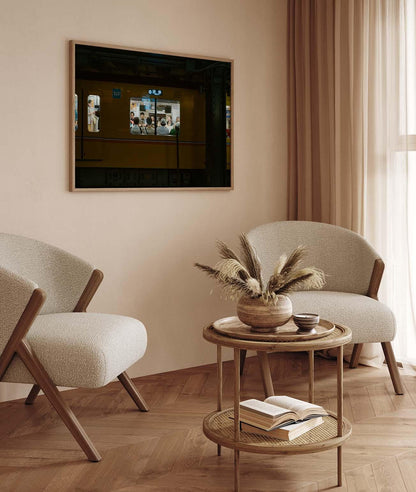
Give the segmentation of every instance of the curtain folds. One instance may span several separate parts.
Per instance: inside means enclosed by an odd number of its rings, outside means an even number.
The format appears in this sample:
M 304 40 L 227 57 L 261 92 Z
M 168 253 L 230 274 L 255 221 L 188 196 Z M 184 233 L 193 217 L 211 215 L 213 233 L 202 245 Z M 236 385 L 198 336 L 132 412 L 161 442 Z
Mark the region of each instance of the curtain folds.
M 416 332 L 413 314 L 416 310 L 410 292 L 411 285 L 416 285 L 416 272 L 411 263 L 409 242 L 416 239 L 409 216 L 409 164 L 407 102 L 409 88 L 406 80 L 409 61 L 406 37 L 409 33 L 409 3 L 415 4 L 414 0 L 289 0 L 289 219 L 294 220 L 310 220 L 330 223 L 351 229 L 365 236 L 381 254 L 386 264 L 386 271 L 380 297 L 395 311 L 398 324 L 396 347 L 397 355 L 407 359 L 416 358 Z M 365 361 L 370 364 L 379 364 L 383 357 L 369 346 L 363 354 Z

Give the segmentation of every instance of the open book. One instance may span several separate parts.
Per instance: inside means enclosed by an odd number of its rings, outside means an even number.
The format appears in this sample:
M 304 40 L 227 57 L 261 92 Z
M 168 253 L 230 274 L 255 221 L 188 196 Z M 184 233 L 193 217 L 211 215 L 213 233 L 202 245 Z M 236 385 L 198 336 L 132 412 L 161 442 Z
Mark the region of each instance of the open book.
M 283 424 L 268 431 L 259 428 L 243 422 L 241 422 L 241 430 L 246 432 L 263 435 L 284 440 L 290 441 L 296 438 L 323 423 L 323 417 L 317 417 L 309 420 L 305 420 L 298 422 L 290 424 Z
M 265 430 L 270 430 L 282 424 L 287 424 L 310 419 L 316 417 L 327 415 L 327 412 L 320 406 L 314 404 L 286 396 L 272 396 L 263 401 L 251 399 L 240 402 L 240 421 Z

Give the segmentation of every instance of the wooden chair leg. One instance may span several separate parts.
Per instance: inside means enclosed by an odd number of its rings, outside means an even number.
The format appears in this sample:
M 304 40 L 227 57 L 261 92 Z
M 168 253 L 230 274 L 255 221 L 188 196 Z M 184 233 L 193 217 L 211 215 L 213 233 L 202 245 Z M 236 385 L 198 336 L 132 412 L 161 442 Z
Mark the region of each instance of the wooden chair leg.
M 353 351 L 352 353 L 349 367 L 352 368 L 356 368 L 358 365 L 360 355 L 363 347 L 363 343 L 359 343 L 361 344 L 354 344 Z
M 36 381 L 38 385 L 42 390 L 63 421 L 90 461 L 97 462 L 101 460 L 101 457 L 94 445 L 69 407 L 62 398 L 60 393 L 55 385 L 32 350 L 29 344 L 23 339 L 20 343 L 17 349 L 18 354 Z
M 399 371 L 398 370 L 397 364 L 392 347 L 391 342 L 382 342 L 381 344 L 384 352 L 386 363 L 387 363 L 390 375 L 396 394 L 400 395 L 404 394 Z
M 240 353 L 240 376 L 242 376 L 244 371 L 245 360 L 246 358 L 247 350 L 241 350 Z
M 118 376 L 118 378 L 137 406 L 140 410 L 146 412 L 150 410 L 146 403 L 144 399 L 140 394 L 133 382 L 125 371 Z
M 32 388 L 28 396 L 25 401 L 26 406 L 27 405 L 31 405 L 33 404 L 41 389 L 39 385 L 35 384 Z

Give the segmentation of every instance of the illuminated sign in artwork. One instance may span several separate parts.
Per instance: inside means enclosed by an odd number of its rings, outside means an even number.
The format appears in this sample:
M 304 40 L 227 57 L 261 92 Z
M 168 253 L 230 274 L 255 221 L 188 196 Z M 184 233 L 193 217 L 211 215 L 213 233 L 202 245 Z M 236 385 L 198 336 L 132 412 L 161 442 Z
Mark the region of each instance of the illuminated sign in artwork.
M 71 190 L 106 188 L 134 189 L 147 188 L 205 188 L 232 189 L 232 125 L 231 61 L 169 55 L 72 42 L 72 91 L 74 98 L 71 114 L 73 131 L 71 173 Z

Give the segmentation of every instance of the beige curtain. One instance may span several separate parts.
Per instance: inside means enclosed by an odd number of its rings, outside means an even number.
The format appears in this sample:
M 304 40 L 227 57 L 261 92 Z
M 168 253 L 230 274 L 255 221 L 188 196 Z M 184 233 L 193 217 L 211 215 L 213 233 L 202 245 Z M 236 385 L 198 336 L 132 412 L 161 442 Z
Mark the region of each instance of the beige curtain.
M 409 205 L 407 197 L 408 177 L 408 139 L 402 136 L 408 134 L 406 73 L 409 65 L 406 48 L 406 39 L 409 29 L 409 17 L 408 4 L 414 4 L 414 0 L 289 0 L 289 217 L 293 220 L 311 220 L 331 223 L 351 229 L 365 236 L 381 254 L 387 265 L 381 298 L 394 309 L 401 330 L 407 330 L 411 323 L 410 333 L 416 333 L 412 312 L 409 275 Z M 377 346 L 370 345 L 365 348 L 361 362 L 379 366 L 382 358 Z M 403 355 L 408 336 L 400 340 Z M 402 304 L 406 296 L 407 306 Z

